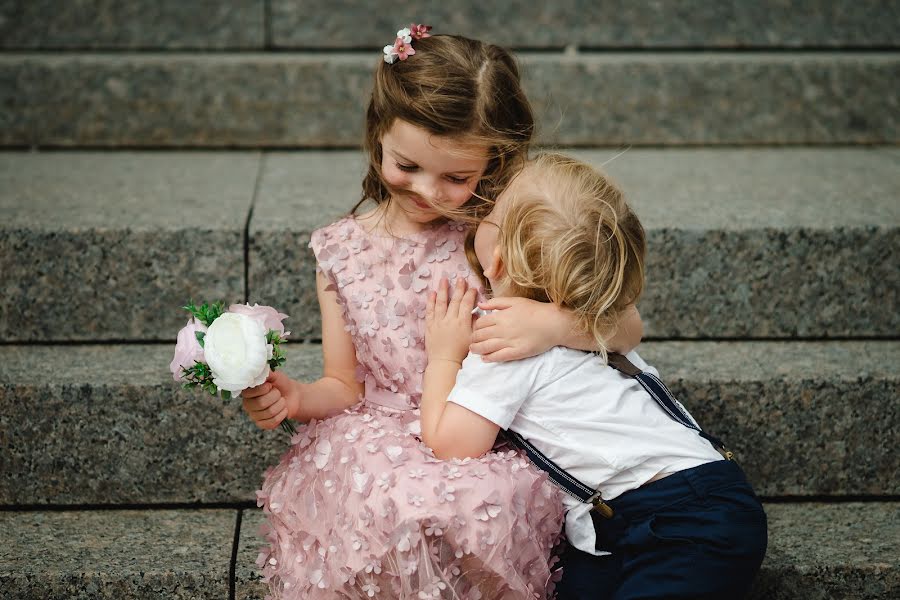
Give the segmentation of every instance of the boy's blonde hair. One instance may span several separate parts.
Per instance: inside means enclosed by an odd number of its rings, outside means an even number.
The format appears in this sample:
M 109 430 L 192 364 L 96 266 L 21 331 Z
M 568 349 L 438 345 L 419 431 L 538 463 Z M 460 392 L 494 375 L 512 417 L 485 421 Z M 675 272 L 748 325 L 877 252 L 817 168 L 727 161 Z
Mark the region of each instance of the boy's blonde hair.
M 515 295 L 557 304 L 573 311 L 580 330 L 590 334 L 602 349 L 625 308 L 636 301 L 643 291 L 644 279 L 645 233 L 639 220 L 626 203 L 622 192 L 604 175 L 587 164 L 560 154 L 546 153 L 528 163 L 503 194 L 503 213 L 498 242 L 505 270 L 501 280 L 506 290 Z
M 521 86 L 519 71 L 513 56 L 502 47 L 459 36 L 435 35 L 413 42 L 416 53 L 405 60 L 389 64 L 379 59 L 373 90 L 366 114 L 365 148 L 369 160 L 368 171 L 364 179 L 362 199 L 351 212 L 355 212 L 368 199 L 380 204 L 390 200 L 391 192 L 381 176 L 382 151 L 381 139 L 397 118 L 437 135 L 489 147 L 488 165 L 474 192 L 473 198 L 457 213 L 448 216 L 475 221 L 490 211 L 492 201 L 524 162 L 535 127 L 532 110 Z

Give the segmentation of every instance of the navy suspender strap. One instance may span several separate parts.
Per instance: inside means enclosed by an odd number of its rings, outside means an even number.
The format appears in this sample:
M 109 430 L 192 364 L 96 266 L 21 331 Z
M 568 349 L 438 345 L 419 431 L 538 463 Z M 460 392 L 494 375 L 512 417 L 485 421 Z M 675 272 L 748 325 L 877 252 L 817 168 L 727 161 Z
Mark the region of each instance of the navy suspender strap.
M 699 435 L 708 441 L 730 461 L 734 455 L 727 450 L 721 440 L 703 431 L 696 422 L 676 399 L 662 381 L 650 373 L 643 372 L 621 354 L 608 353 L 608 363 L 610 367 L 629 377 L 636 379 L 661 408 L 677 422 L 698 432 Z M 613 517 L 613 509 L 603 501 L 600 491 L 588 486 L 557 465 L 516 432 L 505 429 L 504 433 L 511 444 L 524 452 L 533 463 L 547 473 L 552 481 L 571 496 L 583 502 L 593 504 L 593 510 L 605 518 Z
M 582 502 L 593 504 L 593 509 L 606 518 L 610 518 L 614 515 L 612 509 L 603 501 L 600 491 L 589 487 L 556 464 L 520 435 L 510 430 L 504 430 L 504 434 L 511 444 L 524 452 L 531 462 L 547 473 L 552 481 L 564 491 Z
M 728 450 L 720 439 L 705 432 L 687 412 L 661 380 L 652 374 L 642 371 L 621 354 L 608 353 L 608 365 L 618 371 L 637 380 L 648 393 L 670 417 L 684 426 L 697 431 L 699 435 L 711 443 L 715 449 L 722 453 L 725 458 L 729 460 L 733 459 L 733 454 Z

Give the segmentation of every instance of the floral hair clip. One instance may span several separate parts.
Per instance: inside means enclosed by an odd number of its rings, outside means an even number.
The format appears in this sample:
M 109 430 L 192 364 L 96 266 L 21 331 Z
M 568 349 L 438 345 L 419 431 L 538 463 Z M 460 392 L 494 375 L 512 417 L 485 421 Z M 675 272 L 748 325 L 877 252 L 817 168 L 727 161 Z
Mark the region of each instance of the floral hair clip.
M 409 56 L 416 53 L 411 44 L 413 39 L 419 40 L 424 38 L 431 37 L 428 32 L 432 29 L 432 26 L 420 24 L 411 24 L 409 28 L 405 28 L 398 31 L 395 41 L 392 45 L 386 45 L 383 49 L 385 63 L 392 64 L 397 60 L 405 60 Z

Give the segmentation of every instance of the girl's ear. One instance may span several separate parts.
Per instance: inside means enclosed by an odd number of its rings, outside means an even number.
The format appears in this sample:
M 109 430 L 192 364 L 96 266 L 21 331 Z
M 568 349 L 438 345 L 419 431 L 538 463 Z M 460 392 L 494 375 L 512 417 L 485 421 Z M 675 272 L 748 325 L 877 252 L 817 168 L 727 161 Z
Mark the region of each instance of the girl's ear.
M 484 271 L 484 276 L 492 281 L 496 281 L 503 276 L 505 272 L 505 268 L 503 263 L 499 246 L 494 248 L 491 256 L 490 263 Z

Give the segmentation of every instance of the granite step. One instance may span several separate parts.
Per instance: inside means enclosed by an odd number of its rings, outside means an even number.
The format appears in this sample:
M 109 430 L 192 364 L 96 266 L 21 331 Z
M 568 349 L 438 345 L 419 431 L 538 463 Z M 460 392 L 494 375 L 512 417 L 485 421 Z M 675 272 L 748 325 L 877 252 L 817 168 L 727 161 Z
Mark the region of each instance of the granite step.
M 774 0 L 745 3 L 712 3 L 696 0 L 676 4 L 639 0 L 613 0 L 599 4 L 582 0 L 561 0 L 551 3 L 524 3 L 508 0 L 486 4 L 473 0 L 449 4 L 436 1 L 384 6 L 372 12 L 370 2 L 344 1 L 340 5 L 299 3 L 294 0 L 233 0 L 226 6 L 216 2 L 185 3 L 178 0 L 132 0 L 127 3 L 102 2 L 80 7 L 61 0 L 36 1 L 0 4 L 0 49 L 169 49 L 326 48 L 380 48 L 399 26 L 419 17 L 427 20 L 439 32 L 473 36 L 511 47 L 558 48 L 568 46 L 614 48 L 721 48 L 896 47 L 900 44 L 893 24 L 900 18 L 896 6 L 877 0 L 817 0 L 804 2 L 802 9 Z M 267 37 L 266 20 L 272 30 Z
M 230 570 L 239 511 L 232 509 L 182 509 L 178 510 L 110 510 L 51 512 L 0 512 L 0 589 L 5 600 L 56 600 L 89 598 L 93 600 L 157 599 L 162 600 L 229 599 Z
M 285 433 L 258 431 L 243 414 L 237 401 L 229 402 L 180 389 L 167 370 L 174 347 L 166 345 L 0 346 L 0 444 L 0 506 L 23 508 L 45 506 L 253 502 L 264 469 L 277 461 L 289 441 Z M 825 496 L 846 497 L 900 495 L 898 446 L 900 381 L 900 341 L 882 342 L 656 342 L 643 344 L 640 350 L 704 426 L 727 441 L 759 493 L 767 497 Z M 287 373 L 307 381 L 321 374 L 320 346 L 299 344 L 290 346 Z
M 0 147 L 358 147 L 362 142 L 363 111 L 380 51 L 367 53 L 334 52 L 224 53 L 151 53 L 29 52 L 0 54 L 0 104 L 6 108 L 0 120 Z M 900 54 L 889 52 L 623 52 L 520 52 L 525 88 L 536 109 L 541 143 L 586 146 L 629 144 L 640 145 L 879 144 L 900 142 L 897 83 L 900 79 Z
M 269 303 L 291 315 L 290 327 L 298 338 L 320 337 L 311 252 L 307 249 L 310 231 L 345 214 L 359 195 L 363 161 L 360 152 L 128 152 L 0 153 L 0 324 L 0 342 L 171 340 L 186 320 L 178 308 L 190 297 Z M 900 152 L 895 148 L 729 149 L 633 149 L 620 156 L 616 148 L 573 151 L 595 165 L 604 165 L 625 189 L 648 231 L 647 289 L 640 305 L 650 338 L 895 338 L 900 330 L 900 275 L 891 257 L 900 255 Z
M 178 510 L 121 510 L 46 512 L 0 511 L 0 585 L 7 600 L 53 600 L 65 598 L 133 599 L 169 598 L 263 600 L 266 590 L 254 566 L 259 548 L 265 544 L 258 532 L 264 518 L 260 510 L 214 509 L 182 509 Z M 769 549 L 750 597 L 754 600 L 824 600 L 834 598 L 853 600 L 893 600 L 900 591 L 900 513 L 896 502 L 766 504 L 769 521 Z
M 849 600 L 893 600 L 900 591 L 900 507 L 895 503 L 859 503 L 837 504 L 802 503 L 798 504 L 767 504 L 766 509 L 769 519 L 769 545 L 768 552 L 749 598 L 753 600 L 824 600 L 838 598 Z M 260 510 L 244 511 L 235 572 L 235 598 L 242 600 L 263 600 L 266 590 L 257 573 L 255 563 L 259 548 L 265 544 L 257 532 L 264 519 Z

